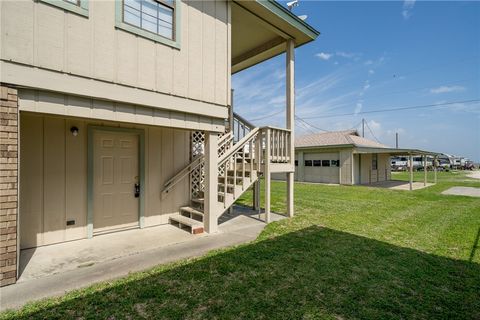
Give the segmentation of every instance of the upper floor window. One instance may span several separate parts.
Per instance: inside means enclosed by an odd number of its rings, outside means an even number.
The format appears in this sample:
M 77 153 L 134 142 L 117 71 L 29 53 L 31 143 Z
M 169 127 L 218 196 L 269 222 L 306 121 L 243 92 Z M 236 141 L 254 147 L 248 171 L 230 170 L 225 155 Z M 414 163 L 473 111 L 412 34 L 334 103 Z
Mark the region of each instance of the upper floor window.
M 167 39 L 174 40 L 175 36 L 174 24 L 175 16 L 175 0 L 123 0 L 123 22 L 161 36 Z M 66 0 L 70 2 L 75 0 Z
M 89 10 L 88 1 L 90 0 L 41 0 L 39 1 L 62 9 L 68 11 L 87 17 L 89 16 Z

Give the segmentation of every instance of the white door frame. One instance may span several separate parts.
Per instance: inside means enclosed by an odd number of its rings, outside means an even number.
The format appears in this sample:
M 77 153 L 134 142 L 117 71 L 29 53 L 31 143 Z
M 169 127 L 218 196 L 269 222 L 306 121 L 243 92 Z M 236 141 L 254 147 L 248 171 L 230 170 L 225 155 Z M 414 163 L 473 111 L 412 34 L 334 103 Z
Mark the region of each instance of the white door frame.
M 88 151 L 87 170 L 88 174 L 87 183 L 87 238 L 93 238 L 93 189 L 94 179 L 93 175 L 94 163 L 94 146 L 93 137 L 94 133 L 99 131 L 110 132 L 117 132 L 136 133 L 139 137 L 139 160 L 140 188 L 139 211 L 139 227 L 144 229 L 145 189 L 145 138 L 145 134 L 143 129 L 126 128 L 92 125 L 88 125 Z

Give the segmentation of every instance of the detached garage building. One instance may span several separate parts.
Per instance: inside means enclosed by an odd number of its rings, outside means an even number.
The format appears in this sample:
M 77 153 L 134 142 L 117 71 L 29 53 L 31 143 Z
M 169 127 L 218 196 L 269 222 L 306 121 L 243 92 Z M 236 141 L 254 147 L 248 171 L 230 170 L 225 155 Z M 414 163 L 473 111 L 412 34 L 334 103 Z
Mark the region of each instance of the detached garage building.
M 295 177 L 296 181 L 327 183 L 338 184 L 362 184 L 388 180 L 391 178 L 390 163 L 390 156 L 401 151 L 362 137 L 354 130 L 347 130 L 302 136 L 295 139 Z

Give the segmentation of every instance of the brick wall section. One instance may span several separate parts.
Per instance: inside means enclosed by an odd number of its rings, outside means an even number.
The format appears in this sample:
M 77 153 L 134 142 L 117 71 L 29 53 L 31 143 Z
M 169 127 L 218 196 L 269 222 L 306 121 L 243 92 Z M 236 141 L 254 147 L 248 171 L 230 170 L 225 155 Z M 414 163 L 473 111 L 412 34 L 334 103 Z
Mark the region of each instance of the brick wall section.
M 17 90 L 0 84 L 0 286 L 12 284 L 16 282 L 17 258 L 17 226 L 18 204 L 18 135 L 18 103 Z

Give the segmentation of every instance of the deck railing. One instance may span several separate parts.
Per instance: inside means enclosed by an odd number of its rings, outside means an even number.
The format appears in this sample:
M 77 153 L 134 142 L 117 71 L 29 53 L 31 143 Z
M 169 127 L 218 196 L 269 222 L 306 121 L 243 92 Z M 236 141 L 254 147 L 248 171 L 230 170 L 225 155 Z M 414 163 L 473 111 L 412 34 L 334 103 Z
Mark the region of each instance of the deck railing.
M 291 131 L 287 129 L 273 127 L 267 126 L 269 127 L 263 127 L 261 128 L 263 140 L 264 157 L 270 161 L 268 162 L 273 164 L 277 163 L 290 163 L 292 158 L 291 151 L 292 142 L 291 139 Z

